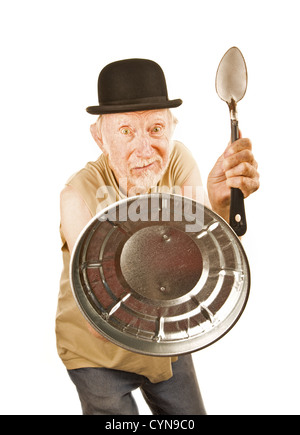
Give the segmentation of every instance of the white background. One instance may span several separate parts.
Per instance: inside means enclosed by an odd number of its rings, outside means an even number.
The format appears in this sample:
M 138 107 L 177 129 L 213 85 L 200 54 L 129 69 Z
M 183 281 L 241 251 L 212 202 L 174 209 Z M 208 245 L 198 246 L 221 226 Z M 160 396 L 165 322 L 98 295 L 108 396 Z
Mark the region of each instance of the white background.
M 251 137 L 261 176 L 261 189 L 246 201 L 248 231 L 243 242 L 249 259 L 252 275 L 251 297 L 241 320 L 221 341 L 193 355 L 208 414 L 299 414 L 299 224 L 298 190 L 299 186 L 299 17 L 297 1 L 257 0 L 248 1 L 154 0 L 149 1 L 39 0 L 1 0 L 0 8 L 1 65 L 0 69 L 1 151 L 1 346 L 0 369 L 1 376 L 0 413 L 5 414 L 80 414 L 81 410 L 75 389 L 56 353 L 54 323 L 61 267 L 59 228 L 59 194 L 67 177 L 98 156 L 98 148 L 90 136 L 89 125 L 95 118 L 84 111 L 87 106 L 97 104 L 97 80 L 99 71 L 109 62 L 132 57 L 148 58 L 157 61 L 165 71 L 170 98 L 183 98 L 184 104 L 174 111 L 180 122 L 174 136 L 189 147 L 197 159 L 205 182 L 209 170 L 230 139 L 228 107 L 216 95 L 214 84 L 216 69 L 223 54 L 233 45 L 240 47 L 247 62 L 249 81 L 246 96 L 238 105 L 240 126 L 244 136 Z M 140 396 L 136 394 L 141 413 L 150 413 Z

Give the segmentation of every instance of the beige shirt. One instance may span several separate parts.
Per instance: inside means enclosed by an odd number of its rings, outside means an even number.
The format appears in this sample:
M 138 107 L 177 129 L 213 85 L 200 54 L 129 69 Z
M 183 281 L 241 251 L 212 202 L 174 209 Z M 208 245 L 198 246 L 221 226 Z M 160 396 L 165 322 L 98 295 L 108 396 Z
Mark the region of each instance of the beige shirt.
M 92 335 L 88 328 L 87 323 L 77 305 L 72 293 L 69 278 L 70 253 L 64 235 L 61 230 L 63 269 L 61 277 L 56 320 L 56 333 L 58 354 L 68 370 L 86 367 L 103 367 L 131 372 L 143 375 L 154 383 L 166 380 L 172 377 L 172 362 L 176 361 L 176 357 L 155 357 L 138 354 L 124 349 L 106 340 L 102 340 Z M 89 162 L 85 167 L 70 178 L 66 184 L 76 189 L 86 204 L 93 216 L 103 208 L 124 197 L 119 191 L 117 182 L 105 156 L 103 154 L 94 162 Z M 174 141 L 167 170 L 157 186 L 158 191 L 165 191 L 173 186 L 182 186 L 196 165 L 191 153 L 182 143 Z M 105 195 L 105 186 L 111 186 Z

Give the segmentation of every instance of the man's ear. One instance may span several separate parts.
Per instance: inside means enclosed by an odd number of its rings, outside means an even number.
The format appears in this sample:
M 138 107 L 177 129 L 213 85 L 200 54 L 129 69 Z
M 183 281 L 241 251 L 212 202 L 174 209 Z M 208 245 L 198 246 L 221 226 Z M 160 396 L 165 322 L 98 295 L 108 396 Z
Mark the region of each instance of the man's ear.
M 95 123 L 90 126 L 90 131 L 93 138 L 99 147 L 102 151 L 104 153 L 105 153 L 103 141 L 101 136 L 97 128 L 97 123 Z

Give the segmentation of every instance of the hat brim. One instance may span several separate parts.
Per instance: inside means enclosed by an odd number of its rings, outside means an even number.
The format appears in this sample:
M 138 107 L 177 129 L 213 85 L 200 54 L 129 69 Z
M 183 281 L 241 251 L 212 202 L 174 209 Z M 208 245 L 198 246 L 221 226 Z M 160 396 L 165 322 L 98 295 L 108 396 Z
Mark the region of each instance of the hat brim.
M 162 102 L 137 103 L 135 104 L 111 105 L 90 106 L 86 108 L 86 111 L 91 114 L 97 115 L 104 114 L 120 113 L 147 110 L 154 110 L 179 107 L 182 103 L 182 99 L 177 99 L 173 100 L 169 100 Z

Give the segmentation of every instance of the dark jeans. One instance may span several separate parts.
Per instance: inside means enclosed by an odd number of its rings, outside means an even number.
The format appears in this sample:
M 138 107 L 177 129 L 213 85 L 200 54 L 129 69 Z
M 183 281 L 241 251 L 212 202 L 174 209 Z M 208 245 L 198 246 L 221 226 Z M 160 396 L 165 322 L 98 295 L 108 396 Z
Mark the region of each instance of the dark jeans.
M 103 368 L 85 368 L 70 370 L 68 372 L 77 389 L 81 403 L 82 409 L 84 415 L 139 415 L 137 406 L 132 394 L 133 390 L 140 388 L 143 395 L 151 411 L 155 415 L 206 415 L 193 364 L 191 355 L 187 355 L 178 357 L 178 361 L 172 364 L 173 370 L 173 376 L 171 379 L 157 383 L 152 383 L 144 376 L 132 373 L 122 371 Z

